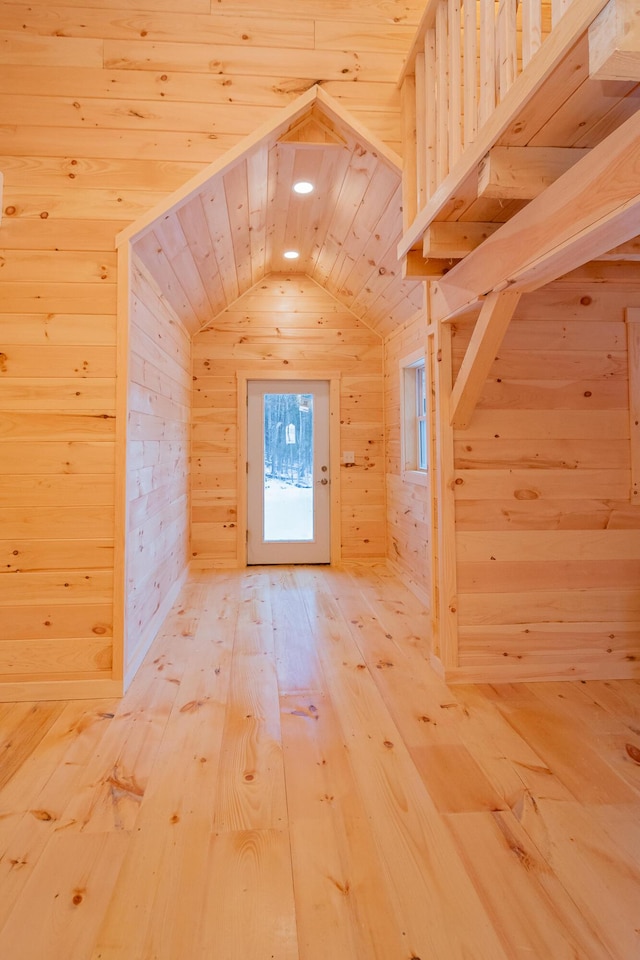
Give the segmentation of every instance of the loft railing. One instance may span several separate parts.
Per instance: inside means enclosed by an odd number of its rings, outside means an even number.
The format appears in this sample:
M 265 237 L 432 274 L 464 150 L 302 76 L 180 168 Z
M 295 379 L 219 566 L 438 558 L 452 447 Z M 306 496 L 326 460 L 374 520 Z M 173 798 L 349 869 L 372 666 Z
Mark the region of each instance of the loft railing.
M 429 0 L 401 78 L 405 145 L 404 213 L 406 231 L 456 164 L 465 149 L 475 142 L 510 89 L 546 41 L 567 10 L 579 0 Z

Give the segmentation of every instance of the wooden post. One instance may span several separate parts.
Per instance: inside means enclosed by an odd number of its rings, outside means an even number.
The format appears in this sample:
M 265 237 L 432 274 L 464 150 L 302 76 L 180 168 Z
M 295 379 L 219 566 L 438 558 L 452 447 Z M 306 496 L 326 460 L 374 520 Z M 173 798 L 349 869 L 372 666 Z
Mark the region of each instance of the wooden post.
M 630 499 L 632 505 L 640 506 L 640 308 L 629 308 L 626 312 L 628 359 L 629 394 L 630 436 L 631 464 L 631 490 Z
M 115 482 L 114 584 L 112 678 L 123 685 L 124 679 L 127 621 L 126 613 L 127 595 L 127 540 L 128 520 L 127 473 L 129 392 L 129 338 L 131 290 L 131 242 L 125 239 L 117 248 L 118 285 L 117 292 L 117 348 Z
M 247 532 L 248 528 L 247 509 L 247 482 L 248 464 L 247 419 L 248 401 L 247 397 L 248 377 L 245 373 L 236 371 L 237 434 L 236 475 L 237 488 L 236 551 L 238 568 L 243 569 L 247 564 Z
M 440 605 L 439 596 L 440 590 L 439 567 L 439 506 L 437 478 L 438 474 L 438 407 L 436 389 L 436 370 L 437 358 L 435 326 L 430 324 L 427 329 L 425 356 L 427 384 L 428 436 L 428 461 L 429 531 L 429 552 L 430 558 L 429 579 L 431 630 L 432 630 L 431 653 L 440 660 L 441 655 L 440 642 Z
M 637 0 L 611 0 L 589 27 L 589 69 L 590 77 L 600 80 L 640 80 L 640 19 L 638 12 Z
M 329 432 L 330 436 L 330 464 L 331 498 L 330 530 L 331 558 L 332 564 L 340 564 L 342 557 L 342 541 L 341 518 L 342 499 L 340 484 L 341 473 L 340 466 L 340 444 L 341 440 L 340 423 L 340 376 L 335 374 L 329 378 L 330 400 L 329 398 L 330 416 Z M 385 493 L 385 516 L 386 514 L 386 491 Z
M 452 377 L 451 325 L 437 324 L 435 328 L 435 361 L 436 447 L 437 469 L 432 480 L 436 487 L 438 517 L 437 522 L 438 601 L 439 657 L 445 671 L 458 667 L 458 612 L 455 535 L 454 464 L 453 429 L 450 422 L 450 405 Z

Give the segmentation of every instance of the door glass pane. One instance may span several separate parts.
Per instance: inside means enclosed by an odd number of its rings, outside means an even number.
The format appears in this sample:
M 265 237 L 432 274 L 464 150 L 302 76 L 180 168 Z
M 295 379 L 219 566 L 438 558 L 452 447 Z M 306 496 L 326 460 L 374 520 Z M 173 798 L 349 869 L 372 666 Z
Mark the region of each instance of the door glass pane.
M 265 541 L 312 541 L 314 532 L 313 471 L 313 394 L 278 393 L 264 395 L 264 524 L 263 537 Z

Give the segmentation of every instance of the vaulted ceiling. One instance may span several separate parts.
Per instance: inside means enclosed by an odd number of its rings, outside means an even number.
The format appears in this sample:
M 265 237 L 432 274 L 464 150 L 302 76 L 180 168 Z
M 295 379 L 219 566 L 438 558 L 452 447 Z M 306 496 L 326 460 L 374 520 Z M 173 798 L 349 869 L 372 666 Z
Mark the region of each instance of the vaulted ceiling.
M 306 273 L 383 337 L 422 309 L 423 284 L 403 280 L 395 249 L 402 232 L 401 170 L 399 157 L 372 137 L 317 86 L 286 108 L 279 123 L 262 128 L 208 168 L 120 236 L 122 241 L 130 240 L 135 253 L 189 331 L 194 333 L 271 272 Z M 314 185 L 312 192 L 302 196 L 293 191 L 293 184 L 303 179 Z M 286 251 L 297 251 L 298 259 L 285 259 Z

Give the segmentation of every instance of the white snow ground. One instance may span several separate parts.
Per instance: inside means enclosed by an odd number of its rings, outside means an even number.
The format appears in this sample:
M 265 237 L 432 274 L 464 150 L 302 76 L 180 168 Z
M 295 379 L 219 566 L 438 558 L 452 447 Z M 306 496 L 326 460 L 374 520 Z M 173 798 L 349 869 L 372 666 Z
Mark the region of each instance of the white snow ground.
M 269 541 L 307 541 L 313 539 L 313 489 L 309 487 L 298 487 L 276 478 L 266 478 L 264 496 L 264 540 Z

